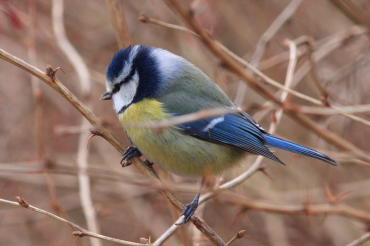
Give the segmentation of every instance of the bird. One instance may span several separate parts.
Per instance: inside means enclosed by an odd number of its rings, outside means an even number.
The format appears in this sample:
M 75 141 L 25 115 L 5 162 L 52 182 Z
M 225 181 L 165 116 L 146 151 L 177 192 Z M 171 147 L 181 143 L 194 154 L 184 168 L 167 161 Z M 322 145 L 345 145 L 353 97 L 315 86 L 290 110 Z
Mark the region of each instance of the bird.
M 246 112 L 239 112 L 203 118 L 169 127 L 158 132 L 151 128 L 142 125 L 149 122 L 160 122 L 171 118 L 209 109 L 218 108 L 232 109 L 236 107 L 223 90 L 207 75 L 203 71 L 186 59 L 167 50 L 139 44 L 129 46 L 118 51 L 113 57 L 107 69 L 106 78 L 106 92 L 102 95 L 101 100 L 113 100 L 113 107 L 132 145 L 122 154 L 122 160 L 128 160 L 142 155 L 148 160 L 176 174 L 184 176 L 204 176 L 208 173 L 219 174 L 226 169 L 236 165 L 247 154 L 261 155 L 281 164 L 285 164 L 268 147 L 273 147 L 311 157 L 336 166 L 336 161 L 321 152 L 272 135 L 264 129 Z M 199 197 L 199 192 L 192 202 L 185 206 L 184 213 L 184 223 L 189 221 L 198 205 Z

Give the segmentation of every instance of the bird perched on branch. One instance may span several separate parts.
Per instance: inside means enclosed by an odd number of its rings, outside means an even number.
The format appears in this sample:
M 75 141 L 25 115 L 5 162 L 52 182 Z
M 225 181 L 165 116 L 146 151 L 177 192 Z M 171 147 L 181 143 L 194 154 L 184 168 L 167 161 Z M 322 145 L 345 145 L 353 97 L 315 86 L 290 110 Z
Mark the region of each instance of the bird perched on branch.
M 142 154 L 151 161 L 179 175 L 200 176 L 210 172 L 217 174 L 234 165 L 247 153 L 261 155 L 282 164 L 284 163 L 274 154 L 270 150 L 268 146 L 274 147 L 304 155 L 335 165 L 335 161 L 326 155 L 314 150 L 271 135 L 261 127 L 246 113 L 231 113 L 223 115 L 199 119 L 163 129 L 159 132 L 150 127 L 139 126 L 145 123 L 159 121 L 207 109 L 218 108 L 235 108 L 234 104 L 220 88 L 202 71 L 184 58 L 163 49 L 140 45 L 133 45 L 121 50 L 115 54 L 108 68 L 107 75 L 107 90 L 101 98 L 105 100 L 112 99 L 116 113 L 133 145 L 123 155 L 123 159 L 129 159 Z M 198 195 L 184 210 L 185 222 L 189 220 L 198 204 Z

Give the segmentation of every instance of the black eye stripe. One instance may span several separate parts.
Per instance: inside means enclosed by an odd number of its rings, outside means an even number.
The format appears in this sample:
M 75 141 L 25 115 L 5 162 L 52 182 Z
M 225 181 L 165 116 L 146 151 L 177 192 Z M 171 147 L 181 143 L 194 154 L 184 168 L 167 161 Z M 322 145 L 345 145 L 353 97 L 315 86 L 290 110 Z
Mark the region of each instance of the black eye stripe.
M 130 81 L 134 75 L 136 70 L 134 69 L 136 68 L 132 67 L 130 72 L 123 81 L 119 82 L 120 83 L 115 84 L 112 90 L 112 94 L 113 94 L 119 91 L 121 86 L 126 83 Z

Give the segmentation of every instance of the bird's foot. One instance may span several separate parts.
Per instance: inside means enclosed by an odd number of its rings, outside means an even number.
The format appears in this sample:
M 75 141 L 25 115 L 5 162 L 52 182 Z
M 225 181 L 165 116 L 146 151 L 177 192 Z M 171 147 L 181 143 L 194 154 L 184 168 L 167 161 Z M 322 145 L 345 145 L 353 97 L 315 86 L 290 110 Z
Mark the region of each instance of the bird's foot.
M 187 204 L 184 208 L 183 212 L 184 218 L 182 222 L 177 224 L 178 225 L 184 224 L 188 222 L 194 214 L 199 204 L 199 200 L 200 194 L 197 194 L 191 203 Z
M 152 169 L 154 164 L 154 163 L 148 160 L 145 160 L 144 163 L 148 168 Z
M 134 158 L 139 157 L 142 155 L 140 151 L 137 147 L 133 146 L 129 146 L 125 151 L 122 156 L 122 158 L 120 162 L 121 166 L 124 167 L 128 166 L 132 164 L 131 160 Z

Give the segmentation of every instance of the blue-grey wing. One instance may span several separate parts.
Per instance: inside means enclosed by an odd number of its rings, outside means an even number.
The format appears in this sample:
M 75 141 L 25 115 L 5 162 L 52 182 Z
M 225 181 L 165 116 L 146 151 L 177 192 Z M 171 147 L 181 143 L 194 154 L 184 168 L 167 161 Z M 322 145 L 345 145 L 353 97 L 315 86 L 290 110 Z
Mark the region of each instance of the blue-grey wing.
M 252 121 L 250 116 L 246 117 L 242 114 L 226 114 L 228 115 L 203 119 L 193 122 L 184 123 L 179 126 L 184 133 L 201 139 L 207 141 L 232 146 L 246 151 L 255 154 L 264 156 L 278 162 L 284 163 L 276 157 L 265 145 L 264 130 L 253 121 Z
M 265 145 L 264 133 L 266 133 L 247 113 L 241 114 L 229 114 L 218 117 L 212 117 L 178 125 L 179 129 L 184 133 L 198 138 L 210 142 L 227 145 L 241 149 L 251 153 L 262 155 L 276 161 L 282 163 Z M 177 116 L 196 112 L 201 110 L 220 107 L 229 108 L 234 107 L 233 103 L 219 87 L 215 84 L 204 74 L 196 68 L 192 67 L 184 72 L 179 74 L 176 79 L 171 80 L 162 92 L 156 99 L 160 101 L 163 105 L 165 110 L 172 115 Z M 184 64 L 185 68 L 191 66 L 188 64 Z

